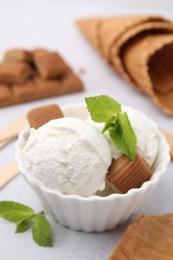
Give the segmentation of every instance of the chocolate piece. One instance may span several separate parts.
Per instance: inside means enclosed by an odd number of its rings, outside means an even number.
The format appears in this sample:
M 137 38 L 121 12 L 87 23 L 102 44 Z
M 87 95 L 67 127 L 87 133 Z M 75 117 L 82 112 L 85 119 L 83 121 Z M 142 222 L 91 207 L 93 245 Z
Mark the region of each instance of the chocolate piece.
M 42 49 L 38 49 L 32 52 L 18 49 L 14 50 L 7 51 L 6 55 L 5 60 L 1 65 L 0 63 L 0 107 L 41 99 L 76 92 L 83 90 L 83 85 L 81 81 L 73 74 L 72 70 L 68 65 L 64 63 L 63 59 L 55 52 L 49 52 Z M 43 68 L 43 74 L 52 78 L 47 78 L 43 77 L 37 69 L 37 65 L 41 67 L 41 72 Z M 35 57 L 38 62 L 36 65 L 32 59 L 32 55 L 35 55 Z M 1 87 L 5 85 L 7 87 Z M 27 62 L 21 61 L 26 60 Z
M 27 113 L 27 118 L 29 122 L 31 127 L 37 129 L 41 126 L 53 119 L 62 118 L 63 116 L 63 114 L 59 106 L 57 105 L 51 104 L 53 105 L 49 105 L 35 108 L 31 110 Z
M 45 78 L 53 78 L 58 77 L 63 75 L 66 71 L 67 66 L 61 57 L 55 52 L 50 52 L 40 49 L 33 51 L 33 59 L 37 69 L 42 77 Z
M 73 93 L 71 92 L 82 91 L 83 89 L 83 85 L 79 78 L 75 75 L 73 73 L 69 73 L 67 76 L 62 79 L 62 86 L 61 91 L 62 89 L 62 94 L 69 93 L 69 92 Z
M 32 75 L 32 71 L 30 67 L 27 63 L 21 62 L 16 62 L 6 61 L 2 63 L 0 67 L 0 82 L 10 84 L 18 84 L 22 83 L 28 78 Z
M 12 86 L 12 90 L 14 97 L 16 101 L 21 102 L 23 100 L 27 100 L 34 99 L 34 96 L 36 96 L 36 88 L 34 80 L 29 80 L 27 81 L 22 84 L 18 85 L 14 85 Z
M 60 95 L 61 93 L 60 89 L 61 87 L 61 83 L 56 79 L 50 79 L 48 80 L 40 77 L 36 77 L 35 80 L 37 88 L 38 93 L 39 95 L 43 95 L 47 97 L 52 96 L 52 94 L 55 95 Z
M 32 61 L 32 53 L 29 51 L 21 49 L 14 49 L 7 51 L 5 54 L 4 60 L 19 61 L 24 61 L 28 62 Z

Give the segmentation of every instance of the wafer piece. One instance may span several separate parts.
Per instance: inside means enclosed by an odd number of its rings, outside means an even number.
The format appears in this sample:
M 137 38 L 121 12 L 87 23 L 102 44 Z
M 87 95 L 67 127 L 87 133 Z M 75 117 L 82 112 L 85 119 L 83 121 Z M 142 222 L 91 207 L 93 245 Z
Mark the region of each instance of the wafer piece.
M 29 51 L 21 49 L 13 49 L 11 50 L 10 50 L 5 53 L 4 60 L 19 61 L 24 61 L 28 62 L 32 61 L 32 53 Z
M 129 159 L 126 155 L 122 155 L 119 159 L 115 160 L 113 159 L 111 166 L 109 168 L 108 172 L 106 176 L 107 181 L 114 185 L 119 190 L 123 193 L 125 193 L 129 190 L 133 188 L 139 188 L 144 182 L 149 180 L 151 178 L 152 174 L 151 170 L 147 164 L 142 158 L 139 154 L 137 154 L 136 159 L 133 161 Z
M 12 84 L 20 84 L 22 83 L 28 78 L 32 75 L 32 71 L 30 66 L 26 63 L 22 62 L 14 62 L 16 63 L 9 61 L 5 61 L 1 64 L 0 69 L 0 81 L 1 83 Z
M 27 118 L 29 122 L 31 127 L 36 129 L 53 119 L 55 119 L 63 117 L 63 114 L 59 106 L 57 105 L 52 104 L 52 105 L 43 106 L 41 107 L 35 108 L 31 110 L 27 113 Z
M 43 78 L 53 78 L 61 76 L 64 74 L 65 74 L 67 66 L 61 57 L 55 52 L 49 52 L 45 50 L 40 49 L 33 51 L 33 60 L 35 64 L 38 71 Z
M 173 259 L 173 246 L 172 248 L 173 240 L 173 214 L 166 214 L 164 215 L 143 215 L 138 217 L 134 223 L 129 226 L 123 235 L 118 245 L 112 253 L 109 258 L 109 260 L 152 260 L 169 260 Z
M 166 130 L 161 130 L 161 131 L 165 136 L 170 147 L 170 154 L 172 161 L 173 159 L 173 134 L 171 134 L 165 131 Z

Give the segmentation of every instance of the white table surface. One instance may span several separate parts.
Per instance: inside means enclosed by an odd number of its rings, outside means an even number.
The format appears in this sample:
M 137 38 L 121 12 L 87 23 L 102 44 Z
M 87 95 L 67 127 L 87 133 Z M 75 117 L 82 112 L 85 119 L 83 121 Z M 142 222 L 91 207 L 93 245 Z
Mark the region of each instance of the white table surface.
M 79 73 L 79 68 L 85 68 L 85 73 L 80 75 L 85 85 L 85 91 L 80 93 L 57 97 L 4 108 L 0 108 L 0 127 L 4 127 L 16 117 L 21 114 L 36 106 L 53 103 L 57 103 L 61 105 L 72 103 L 83 102 L 85 96 L 104 94 L 109 95 L 116 99 L 123 104 L 129 105 L 144 112 L 154 120 L 156 121 L 159 126 L 169 131 L 173 130 L 173 118 L 168 117 L 159 110 L 148 98 L 132 88 L 112 71 L 105 63 L 99 55 L 87 42 L 75 26 L 74 20 L 79 17 L 99 15 L 114 15 L 140 13 L 160 14 L 172 19 L 173 2 L 169 1 L 123 1 L 90 0 L 82 1 L 77 0 L 61 1 L 49 0 L 11 1 L 6 1 L 0 1 L 0 56 L 2 57 L 6 49 L 17 47 L 31 48 L 40 47 L 45 47 L 50 49 L 59 51 L 73 68 L 76 73 Z M 107 259 L 112 250 L 119 240 L 125 228 L 138 215 L 144 213 L 157 213 L 162 214 L 168 212 L 173 212 L 173 191 L 172 187 L 173 179 L 173 163 L 171 163 L 167 171 L 159 184 L 142 206 L 131 218 L 128 223 L 114 229 L 114 230 L 101 233 L 91 233 L 77 232 L 63 227 L 57 223 L 47 214 L 46 215 L 50 222 L 53 229 L 54 237 L 54 244 L 53 248 L 46 248 L 40 247 L 33 242 L 30 230 L 21 234 L 14 234 L 15 225 L 4 220 L 0 219 L 0 259 L 3 260 L 55 259 L 70 260 L 87 259 L 85 260 Z M 0 191 L 0 201 L 5 200 L 12 200 L 23 203 L 31 207 L 36 211 L 43 210 L 42 205 L 23 178 L 22 176 L 18 176 L 2 189 Z M 0 151 L 0 168 L 14 158 L 15 146 L 15 141 Z

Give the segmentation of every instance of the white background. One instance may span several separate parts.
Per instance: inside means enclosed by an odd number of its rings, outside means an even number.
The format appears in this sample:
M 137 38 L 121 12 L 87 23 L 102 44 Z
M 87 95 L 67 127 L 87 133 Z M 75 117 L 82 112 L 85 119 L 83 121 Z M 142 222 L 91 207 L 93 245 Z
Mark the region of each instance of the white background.
M 91 47 L 75 25 L 74 20 L 81 17 L 133 14 L 158 14 L 173 19 L 173 2 L 164 0 L 163 1 L 151 0 L 140 1 L 90 0 L 83 1 L 71 0 L 60 1 L 50 0 L 38 0 L 22 1 L 8 0 L 4 1 L 0 0 L 0 56 L 2 58 L 5 51 L 10 48 L 19 47 L 31 49 L 37 47 L 44 47 L 53 50 L 59 51 L 66 61 L 71 65 L 75 72 L 79 74 L 79 69 L 84 67 L 85 73 L 80 75 L 85 85 L 85 91 L 80 93 L 57 97 L 0 109 L 0 127 L 4 127 L 13 120 L 12 119 L 34 107 L 45 104 L 56 103 L 61 105 L 72 103 L 83 102 L 85 96 L 104 94 L 110 95 L 124 105 L 130 105 L 144 112 L 154 120 L 160 127 L 173 132 L 173 118 L 167 116 L 160 111 L 147 97 L 135 90 L 115 74 L 107 65 L 96 51 Z M 56 259 L 64 260 L 93 259 L 107 259 L 109 255 L 120 238 L 123 231 L 128 223 L 111 231 L 100 233 L 91 233 L 77 232 L 61 226 L 53 221 L 51 217 L 47 214 L 54 232 L 54 248 L 43 248 L 38 246 L 32 241 L 31 232 L 30 230 L 22 234 L 14 234 L 15 227 L 13 223 L 10 223 L 0 219 L 0 259 L 3 260 Z M 173 178 L 173 165 L 171 162 L 165 175 L 158 186 L 138 211 L 129 221 L 130 222 L 138 215 L 144 213 L 160 213 L 173 212 L 173 192 L 172 188 Z M 37 198 L 21 176 L 18 176 L 0 191 L 0 200 L 12 200 L 24 203 L 38 211 L 43 209 Z M 0 151 L 0 168 L 14 158 L 15 146 L 15 142 Z

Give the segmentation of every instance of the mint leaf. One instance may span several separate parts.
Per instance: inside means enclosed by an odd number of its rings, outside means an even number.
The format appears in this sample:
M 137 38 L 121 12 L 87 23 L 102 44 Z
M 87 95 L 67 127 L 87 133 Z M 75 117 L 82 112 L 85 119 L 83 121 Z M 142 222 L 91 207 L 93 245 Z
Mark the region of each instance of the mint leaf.
M 0 217 L 5 218 L 3 219 L 8 220 L 16 223 L 16 233 L 23 232 L 27 230 L 31 224 L 33 223 L 32 231 L 34 241 L 38 244 L 42 246 L 52 246 L 52 233 L 51 228 L 48 221 L 47 220 L 42 214 L 43 212 L 37 214 L 29 207 L 19 203 L 11 201 L 1 201 L 0 204 Z M 34 223 L 32 222 L 33 218 L 34 219 Z
M 34 211 L 29 207 L 19 203 L 10 201 L 1 201 L 0 204 L 0 217 L 5 218 L 3 219 L 18 223 L 24 219 L 30 218 L 30 217 L 34 216 Z
M 52 232 L 49 223 L 45 217 L 42 213 L 39 213 L 35 215 L 34 221 L 32 229 L 32 235 L 35 242 L 41 246 L 52 246 Z
M 113 116 L 110 120 L 107 121 L 102 131 L 104 134 L 105 131 L 109 131 L 114 129 L 115 131 L 115 129 L 118 125 L 118 120 L 117 122 L 118 117 L 117 116 Z
M 87 105 L 87 108 L 90 113 L 92 120 L 94 120 L 96 122 L 106 122 L 112 117 L 116 114 L 121 112 L 121 105 L 116 101 L 110 97 L 106 95 L 102 95 L 100 96 L 91 97 L 87 97 L 86 96 L 85 101 Z
M 17 223 L 17 226 L 15 232 L 18 233 L 26 231 L 30 226 L 32 221 L 32 218 L 34 217 L 28 217 L 30 218 L 25 218 Z
M 134 132 L 129 121 L 126 111 L 125 113 L 119 114 L 118 117 L 118 127 L 115 129 L 111 129 L 110 131 L 110 135 L 117 147 L 119 149 L 125 154 L 132 160 L 135 160 L 136 155 L 137 143 L 136 137 Z
M 105 125 L 102 131 L 103 133 L 107 131 L 109 131 L 110 136 L 113 140 L 119 150 L 120 150 L 125 154 L 132 160 L 134 160 L 136 156 L 137 144 L 137 142 L 135 134 L 131 126 L 130 122 L 128 118 L 127 113 L 121 113 L 121 105 L 116 101 L 108 96 L 104 95 L 100 95 L 102 96 L 98 96 L 85 98 L 85 101 L 87 105 L 87 108 L 89 112 L 92 119 L 93 120 L 100 123 L 105 121 Z

